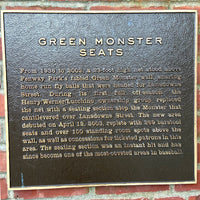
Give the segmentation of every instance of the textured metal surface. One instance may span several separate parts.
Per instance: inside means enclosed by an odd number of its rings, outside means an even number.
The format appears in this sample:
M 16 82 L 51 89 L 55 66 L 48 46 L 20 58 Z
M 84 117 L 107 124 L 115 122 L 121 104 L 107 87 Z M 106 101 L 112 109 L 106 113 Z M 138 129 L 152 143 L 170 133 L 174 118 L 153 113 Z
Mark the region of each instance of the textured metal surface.
M 91 184 L 140 183 L 176 182 L 193 181 L 194 177 L 194 87 L 195 45 L 195 13 L 176 13 L 113 13 L 95 14 L 89 13 L 85 14 L 43 13 L 4 13 L 5 54 L 6 60 L 7 84 L 8 116 L 10 168 L 10 183 L 12 188 L 51 186 Z M 137 80 L 120 81 L 117 83 L 134 83 L 133 88 L 125 89 L 126 95 L 119 96 L 130 100 L 126 103 L 100 104 L 97 100 L 106 98 L 93 95 L 97 89 L 82 89 L 82 92 L 89 92 L 87 98 L 95 101 L 94 106 L 122 106 L 141 105 L 145 103 L 134 104 L 134 98 L 141 98 L 140 94 L 133 96 L 133 91 L 141 90 L 150 91 L 157 89 L 148 87 L 140 88 L 135 84 L 160 83 L 157 79 L 153 80 L 141 80 L 141 76 L 148 76 L 152 74 L 157 78 L 156 72 L 148 71 L 150 67 L 156 69 L 181 68 L 181 72 L 172 74 L 181 76 L 181 88 L 174 88 L 181 90 L 181 126 L 181 141 L 183 154 L 179 155 L 161 156 L 150 155 L 146 156 L 116 156 L 71 158 L 23 160 L 22 146 L 26 146 L 22 142 L 23 123 L 22 116 L 31 114 L 21 112 L 22 106 L 21 101 L 30 99 L 21 97 L 21 80 L 20 68 L 41 70 L 41 68 L 51 68 L 55 69 L 64 68 L 75 68 L 73 67 L 85 70 L 89 69 L 93 72 L 89 76 L 88 84 L 98 83 L 89 78 L 95 75 L 94 68 L 121 69 L 131 69 L 131 72 L 123 75 L 137 76 Z M 40 100 L 48 97 L 50 90 L 43 90 L 39 87 L 48 81 L 48 74 L 39 76 L 45 78 L 44 82 L 37 81 L 39 88 L 33 91 L 40 93 L 40 97 L 31 98 Z M 49 38 L 67 38 L 67 46 L 60 46 L 58 42 L 54 45 L 49 44 Z M 127 45 L 127 38 L 139 38 L 152 38 L 152 44 L 148 44 L 144 39 L 140 42 L 136 39 L 134 45 Z M 160 87 L 159 90 L 163 92 L 166 98 L 177 97 L 171 93 L 172 87 Z M 96 56 L 79 56 L 81 49 L 86 49 L 88 54 L 89 49 L 96 49 Z M 71 91 L 74 99 L 78 99 L 80 90 L 75 89 L 69 90 L 63 88 L 63 92 Z M 115 84 L 111 78 L 114 74 L 105 74 L 101 72 L 98 76 L 110 76 L 110 81 L 97 81 L 103 83 Z M 116 90 L 112 87 L 107 89 L 107 98 L 117 98 L 112 91 Z M 86 45 L 79 46 L 77 42 L 78 38 L 86 38 Z M 115 38 L 115 44 L 109 46 L 105 42 L 107 38 Z M 95 38 L 103 38 L 104 45 L 95 45 Z M 38 42 L 40 38 L 47 38 L 47 45 L 41 46 Z M 116 42 L 118 38 L 125 38 L 125 45 L 120 45 Z M 133 115 L 132 119 L 138 120 L 138 111 L 130 111 Z M 69 44 L 69 38 L 76 38 L 75 46 Z M 116 55 L 116 49 L 123 49 L 123 56 Z M 144 69 L 142 74 L 133 73 L 134 69 Z M 90 143 L 101 144 L 101 142 L 80 142 L 81 145 Z M 162 44 L 155 42 L 155 38 L 162 38 Z M 159 127 L 171 129 L 174 125 L 159 126 Z M 145 113 L 159 113 L 159 109 L 155 111 L 149 110 Z M 102 48 L 106 55 L 97 55 Z M 149 105 L 156 106 L 161 104 L 154 101 Z M 151 99 L 155 100 L 160 95 L 152 95 Z M 104 113 L 115 115 L 116 110 Z M 66 97 L 52 97 L 52 99 L 66 99 Z M 171 112 L 168 107 L 163 113 L 167 114 Z M 142 135 L 159 135 L 151 132 Z M 111 56 L 108 51 L 110 48 L 114 49 Z M 66 104 L 60 106 L 60 108 L 72 106 Z M 23 107 L 35 108 L 36 106 L 29 105 Z M 55 131 L 61 128 L 46 128 Z M 109 119 L 104 119 L 102 123 L 106 124 Z M 160 135 L 170 135 L 172 131 Z M 162 83 L 170 83 L 169 80 L 160 82 Z M 79 85 L 87 81 L 78 81 Z M 145 125 L 141 127 L 151 128 L 151 126 Z M 113 145 L 118 141 L 113 141 L 109 143 Z M 53 85 L 60 82 L 54 80 Z M 148 150 L 147 144 L 143 150 Z M 40 144 L 33 144 L 39 148 Z M 58 113 L 61 117 L 64 112 Z M 126 118 L 126 123 L 131 120 Z M 110 126 L 105 128 L 115 129 Z M 52 91 L 58 91 L 55 87 Z M 116 128 L 124 128 L 122 125 Z M 131 135 L 137 135 L 131 131 Z M 166 142 L 162 138 L 160 142 Z M 87 123 L 88 119 L 82 120 Z M 164 119 L 170 120 L 168 116 Z M 125 135 L 112 133 L 114 135 Z M 94 149 L 87 151 L 94 152 Z M 149 98 L 145 95 L 144 99 Z M 152 115 L 149 119 L 153 120 Z M 73 128 L 67 128 L 72 131 Z M 67 83 L 75 83 L 69 81 Z M 43 106 L 37 106 L 47 108 Z

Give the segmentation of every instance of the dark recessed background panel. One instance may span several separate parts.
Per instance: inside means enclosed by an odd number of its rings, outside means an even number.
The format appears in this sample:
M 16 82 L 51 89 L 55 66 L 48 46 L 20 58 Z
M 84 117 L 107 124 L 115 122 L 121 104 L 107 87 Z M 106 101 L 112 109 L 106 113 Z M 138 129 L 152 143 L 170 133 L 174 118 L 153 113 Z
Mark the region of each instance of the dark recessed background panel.
M 195 125 L 195 55 L 196 31 L 195 22 L 196 12 L 185 12 L 97 13 L 61 13 L 7 12 L 3 13 L 5 53 L 5 70 L 7 94 L 7 104 L 9 159 L 10 188 L 15 189 L 20 188 L 25 189 L 45 187 L 109 184 L 138 184 L 191 183 L 195 181 L 195 143 L 194 139 Z

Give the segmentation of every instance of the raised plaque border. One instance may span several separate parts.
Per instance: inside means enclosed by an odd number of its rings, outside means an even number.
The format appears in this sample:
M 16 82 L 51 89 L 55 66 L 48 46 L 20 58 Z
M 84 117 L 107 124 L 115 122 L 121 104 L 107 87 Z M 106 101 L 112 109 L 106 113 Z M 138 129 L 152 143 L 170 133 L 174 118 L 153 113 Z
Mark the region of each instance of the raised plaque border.
M 124 11 L 125 10 L 114 11 L 110 10 L 106 11 L 58 11 L 55 10 L 53 11 L 47 11 L 25 10 L 1 10 L 1 25 L 2 43 L 3 65 L 3 75 L 5 106 L 5 117 L 6 139 L 6 147 L 7 169 L 7 178 L 8 190 L 24 190 L 47 189 L 70 188 L 88 187 L 103 186 L 114 186 L 149 185 L 159 185 L 180 184 L 193 184 L 197 183 L 197 61 L 198 39 L 198 14 L 197 10 L 141 10 L 143 11 L 138 10 L 134 10 Z M 194 154 L 194 181 L 164 182 L 148 182 L 126 183 L 102 183 L 96 184 L 98 183 L 90 184 L 71 184 L 59 186 L 40 186 L 34 187 L 36 186 L 30 187 L 16 187 L 12 188 L 10 185 L 9 151 L 9 143 L 8 120 L 8 113 L 7 90 L 7 82 L 6 65 L 5 44 L 4 21 L 4 13 L 39 13 L 44 14 L 46 13 L 51 14 L 56 13 L 71 14 L 98 14 L 107 13 L 111 14 L 118 13 L 156 13 L 195 13 L 195 39 L 194 37 L 195 45 L 195 54 L 194 85 Z

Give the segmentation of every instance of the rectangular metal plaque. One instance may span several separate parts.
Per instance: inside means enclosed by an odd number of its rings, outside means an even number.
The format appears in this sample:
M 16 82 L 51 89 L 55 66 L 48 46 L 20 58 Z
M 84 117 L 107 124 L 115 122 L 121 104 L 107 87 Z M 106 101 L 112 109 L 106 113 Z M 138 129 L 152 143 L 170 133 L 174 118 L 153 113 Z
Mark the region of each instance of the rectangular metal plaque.
M 24 189 L 108 185 L 160 184 L 195 183 L 196 179 L 196 101 L 196 48 L 197 16 L 196 11 L 181 11 L 97 12 L 65 12 L 3 11 L 2 16 L 3 44 L 4 48 L 4 68 L 6 95 L 6 117 L 9 189 Z

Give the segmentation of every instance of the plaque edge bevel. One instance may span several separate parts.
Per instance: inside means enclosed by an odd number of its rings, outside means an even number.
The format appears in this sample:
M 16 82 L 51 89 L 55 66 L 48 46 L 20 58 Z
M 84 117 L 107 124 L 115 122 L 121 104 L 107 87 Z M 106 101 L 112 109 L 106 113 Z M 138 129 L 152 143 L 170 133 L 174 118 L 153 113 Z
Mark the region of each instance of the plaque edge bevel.
M 9 157 L 9 139 L 8 122 L 8 112 L 7 95 L 7 81 L 6 64 L 6 59 L 5 46 L 5 42 L 4 25 L 4 12 L 1 11 L 1 25 L 2 43 L 2 47 L 3 57 L 2 55 L 3 61 L 3 76 L 4 80 L 3 81 L 4 85 L 4 89 L 5 109 L 5 121 L 6 139 L 6 150 L 7 168 L 7 178 L 8 190 L 10 190 L 12 189 L 10 185 L 10 169 L 9 164 L 10 166 Z
M 194 37 L 195 43 L 195 58 L 194 75 L 194 178 L 196 184 L 197 182 L 197 163 L 197 144 L 197 70 L 198 62 L 197 64 L 198 52 L 198 12 L 199 11 L 195 10 L 195 27 L 195 39 Z
M 166 10 L 168 9 L 160 10 L 125 10 L 65 10 L 33 10 L 21 10 L 16 9 L 11 10 L 1 10 L 1 13 L 36 13 L 56 13 L 60 14 L 59 13 L 65 14 L 64 13 L 68 14 L 73 13 L 71 14 L 75 13 L 90 14 L 106 13 L 141 13 L 185 13 L 192 13 L 192 12 L 196 14 L 198 13 L 198 11 L 193 9 L 189 9 L 183 10 L 179 9 L 175 10 Z

